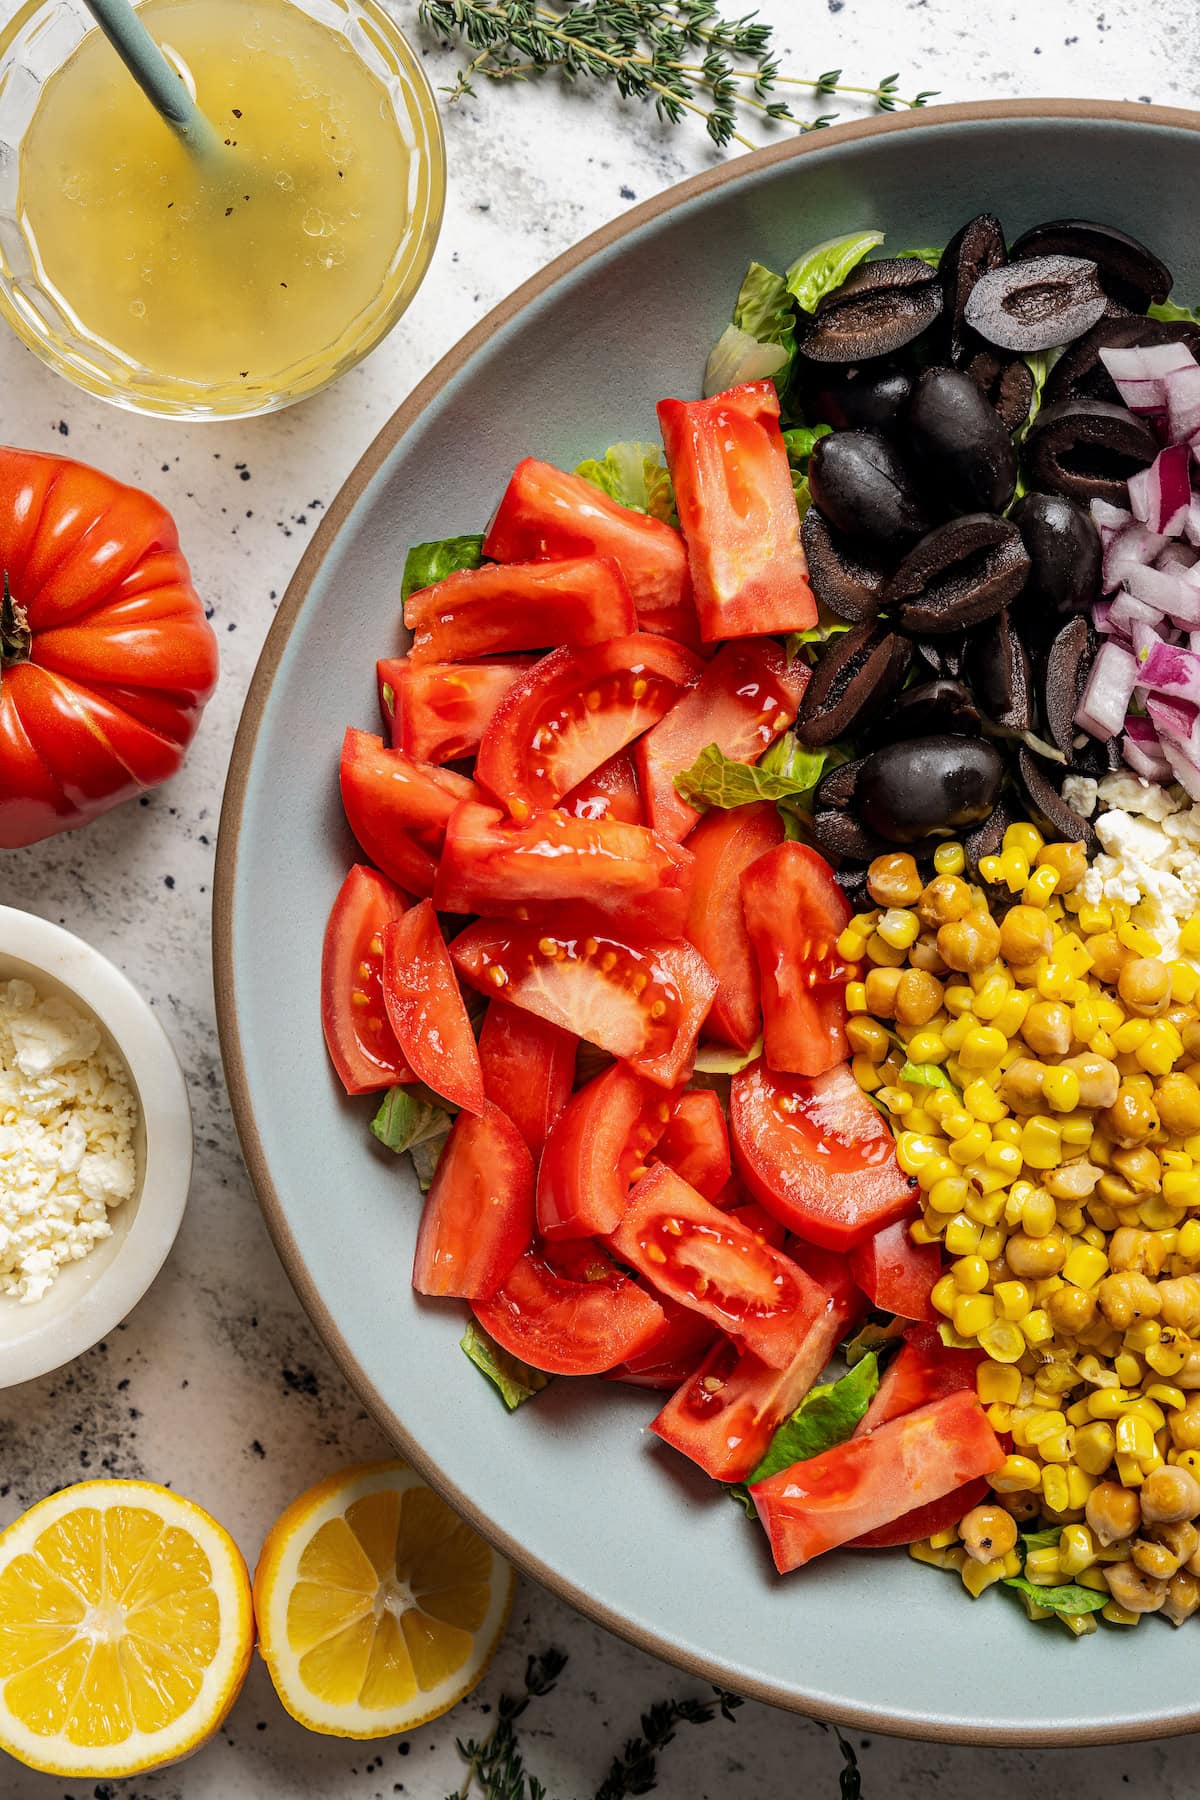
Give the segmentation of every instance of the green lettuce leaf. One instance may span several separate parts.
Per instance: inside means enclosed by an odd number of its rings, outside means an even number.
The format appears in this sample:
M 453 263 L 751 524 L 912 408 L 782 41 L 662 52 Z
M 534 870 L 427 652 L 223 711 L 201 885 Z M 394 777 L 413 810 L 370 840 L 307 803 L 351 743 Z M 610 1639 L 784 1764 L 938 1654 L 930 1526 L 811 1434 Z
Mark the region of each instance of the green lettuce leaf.
M 1200 323 L 1200 310 L 1184 306 L 1168 300 L 1161 303 L 1152 303 L 1148 309 L 1148 315 L 1153 318 L 1166 321 L 1176 321 L 1183 320 Z
M 940 1066 L 933 1064 L 915 1064 L 906 1061 L 900 1073 L 900 1081 L 935 1088 L 943 1088 L 955 1093 L 958 1091 L 949 1077 Z
M 749 1477 L 749 1485 L 819 1454 L 847 1439 L 865 1414 L 879 1386 L 879 1362 L 875 1352 L 867 1352 L 851 1370 L 838 1381 L 814 1387 L 787 1421 L 777 1429 L 764 1456 Z
M 1070 1583 L 1054 1587 L 1043 1587 L 1030 1582 L 1023 1576 L 1005 1577 L 1003 1584 L 1016 1590 L 1037 1605 L 1062 1615 L 1075 1616 L 1100 1610 L 1110 1599 L 1110 1594 Z
M 725 810 L 763 800 L 798 800 L 812 792 L 820 778 L 828 751 L 804 749 L 789 732 L 775 744 L 757 766 L 731 761 L 715 743 L 704 748 L 691 768 L 676 776 L 674 785 L 683 799 L 696 806 L 714 806 Z M 780 744 L 787 746 L 781 755 L 776 757 Z M 768 766 L 769 758 L 775 758 L 773 766 Z
M 743 1052 L 730 1047 L 714 1043 L 702 1045 L 697 1051 L 694 1064 L 694 1072 L 698 1074 L 732 1076 L 747 1067 L 762 1055 L 763 1041 L 761 1035 L 748 1051 Z
M 705 368 L 704 391 L 707 397 L 746 381 L 773 378 L 781 394 L 786 387 L 796 350 L 796 313 L 784 279 L 756 261 L 750 265 L 736 298 L 731 321 L 711 349 Z
M 943 253 L 943 249 L 926 247 L 897 250 L 891 253 L 896 259 L 915 259 L 923 261 L 936 271 L 939 267 Z
M 661 449 L 657 443 L 628 441 L 609 446 L 603 458 L 586 460 L 578 464 L 574 472 L 620 504 L 671 523 L 675 522 L 674 498 L 670 478 Z
M 835 637 L 852 629 L 849 623 L 826 613 L 819 607 L 820 616 L 817 624 L 800 632 L 789 635 L 786 646 L 789 661 L 802 653 L 809 662 L 815 664 L 817 657 L 816 652 L 819 647 Z
M 851 1370 L 869 1354 L 886 1352 L 900 1343 L 904 1322 L 894 1318 L 868 1320 L 857 1333 L 840 1346 L 838 1353 Z
M 402 600 L 407 600 L 411 594 L 432 584 L 459 570 L 479 568 L 482 561 L 483 535 L 465 535 L 413 545 L 407 553 L 402 578 Z
M 1061 1538 L 1061 1527 L 1053 1526 L 1029 1533 L 1020 1533 L 1020 1540 L 1026 1557 L 1030 1551 L 1042 1548 L 1057 1548 Z
M 494 1341 L 472 1318 L 459 1345 L 470 1361 L 494 1384 L 505 1406 L 510 1412 L 545 1388 L 551 1379 L 549 1375 L 518 1360 Z
M 884 242 L 884 233 L 873 230 L 865 230 L 821 242 L 800 256 L 787 270 L 786 281 L 787 290 L 806 313 L 814 313 L 821 299 L 838 288 L 850 273 L 872 250 Z
M 785 279 L 757 262 L 752 261 L 737 296 L 732 315 L 732 323 L 764 344 L 777 344 L 790 349 L 795 340 L 795 315 Z
M 979 1346 L 975 1339 L 965 1337 L 959 1334 L 949 1320 L 943 1319 L 937 1323 L 937 1330 L 943 1344 L 950 1348 L 977 1350 Z
M 451 1114 L 422 1087 L 415 1085 L 398 1085 L 388 1090 L 371 1125 L 372 1132 L 383 1145 L 397 1153 L 409 1151 L 417 1144 L 447 1135 L 452 1123 Z
M 781 345 L 763 343 L 733 323 L 723 330 L 706 359 L 703 389 L 706 399 L 742 384 L 772 378 L 782 387 L 789 364 L 788 351 Z
M 812 502 L 808 476 L 809 464 L 814 445 L 822 437 L 831 433 L 832 427 L 822 422 L 814 426 L 794 427 L 785 431 L 783 435 L 788 454 L 793 490 L 799 514 L 803 518 Z

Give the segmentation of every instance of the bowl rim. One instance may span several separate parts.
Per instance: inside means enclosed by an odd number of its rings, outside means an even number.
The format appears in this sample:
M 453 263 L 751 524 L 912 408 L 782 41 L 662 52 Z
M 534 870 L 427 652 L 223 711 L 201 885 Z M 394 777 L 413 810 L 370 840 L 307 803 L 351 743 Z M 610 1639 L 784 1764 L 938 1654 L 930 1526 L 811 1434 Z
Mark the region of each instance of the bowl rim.
M 498 330 L 586 262 L 641 227 L 742 176 L 842 143 L 945 125 L 1029 119 L 1131 124 L 1200 132 L 1200 110 L 1081 97 L 964 102 L 854 120 L 759 148 L 685 179 L 618 215 L 546 265 L 495 306 L 440 359 L 385 423 L 346 479 L 297 565 L 268 632 L 248 690 L 233 747 L 220 818 L 212 904 L 213 966 L 218 1034 L 231 1107 L 248 1173 L 275 1248 L 298 1298 L 341 1372 L 373 1418 L 449 1504 L 520 1569 L 592 1621 L 659 1659 L 720 1687 L 729 1675 L 719 1662 L 683 1651 L 606 1606 L 501 1528 L 452 1480 L 402 1423 L 364 1371 L 325 1305 L 296 1245 L 257 1130 L 247 1080 L 233 972 L 233 914 L 244 801 L 265 705 L 284 651 L 313 583 L 352 511 L 392 452 L 427 407 Z M 1130 1742 L 1200 1731 L 1200 1709 L 1163 1724 L 1147 1719 L 1080 1731 L 1050 1723 L 1017 1729 L 981 1723 L 973 1728 L 904 1719 L 866 1704 L 837 1706 L 822 1699 L 818 1716 L 841 1726 L 932 1742 L 1050 1747 Z M 801 1689 L 763 1680 L 740 1681 L 739 1692 L 780 1709 L 814 1716 L 814 1706 Z
M 109 959 L 74 934 L 34 914 L 0 904 L 0 943 L 4 955 L 29 965 L 73 996 L 81 1009 L 95 1018 L 125 1061 L 138 1101 L 145 1142 L 144 1162 L 132 1220 L 113 1258 L 65 1312 L 57 1311 L 39 1323 L 37 1306 L 28 1308 L 31 1329 L 9 1346 L 0 1344 L 0 1390 L 49 1374 L 86 1352 L 118 1326 L 150 1288 L 174 1242 L 187 1202 L 193 1154 L 192 1121 L 186 1083 L 172 1044 L 147 1000 Z

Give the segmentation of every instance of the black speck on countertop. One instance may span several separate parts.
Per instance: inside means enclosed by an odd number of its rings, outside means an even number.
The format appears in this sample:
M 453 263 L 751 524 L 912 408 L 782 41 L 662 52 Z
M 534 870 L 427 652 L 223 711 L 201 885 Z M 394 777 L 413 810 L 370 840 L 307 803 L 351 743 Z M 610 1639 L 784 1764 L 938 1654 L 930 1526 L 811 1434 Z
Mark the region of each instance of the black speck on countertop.
M 57 424 L 56 428 L 59 434 L 65 437 L 70 435 L 70 427 L 66 421 L 60 419 Z
M 620 197 L 628 201 L 633 201 L 637 197 L 635 191 L 627 185 L 622 185 L 619 190 Z
M 173 891 L 175 887 L 175 877 L 168 875 L 164 877 L 164 886 L 168 889 Z
M 297 1370 L 284 1365 L 281 1372 L 285 1390 L 315 1397 L 320 1393 L 319 1382 L 315 1371 L 303 1364 Z

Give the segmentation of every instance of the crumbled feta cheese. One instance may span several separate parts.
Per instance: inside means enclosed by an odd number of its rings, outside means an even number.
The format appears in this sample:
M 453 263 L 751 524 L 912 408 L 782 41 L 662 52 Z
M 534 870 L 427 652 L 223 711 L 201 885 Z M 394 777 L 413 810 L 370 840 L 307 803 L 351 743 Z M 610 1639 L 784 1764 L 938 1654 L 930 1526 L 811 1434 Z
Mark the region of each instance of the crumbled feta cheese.
M 0 1294 L 28 1304 L 44 1297 L 65 1262 L 79 1260 L 112 1231 L 107 1212 L 131 1197 L 137 1179 L 133 1141 L 138 1109 L 123 1066 L 103 1042 L 97 1023 L 57 996 L 40 997 L 28 982 L 0 982 Z
M 1179 956 L 1179 932 L 1185 922 L 1200 913 L 1200 803 L 1192 804 L 1180 789 L 1160 787 L 1126 771 L 1106 777 L 1098 783 L 1069 776 L 1062 790 L 1069 804 L 1086 817 L 1099 808 L 1094 827 L 1104 851 L 1094 858 L 1080 886 L 1081 896 L 1092 905 L 1112 899 L 1139 908 L 1139 918 L 1160 942 L 1162 954 L 1169 959 Z
M 1096 808 L 1099 790 L 1099 784 L 1096 780 L 1081 776 L 1069 776 L 1063 781 L 1062 796 L 1066 803 L 1082 818 L 1091 818 Z

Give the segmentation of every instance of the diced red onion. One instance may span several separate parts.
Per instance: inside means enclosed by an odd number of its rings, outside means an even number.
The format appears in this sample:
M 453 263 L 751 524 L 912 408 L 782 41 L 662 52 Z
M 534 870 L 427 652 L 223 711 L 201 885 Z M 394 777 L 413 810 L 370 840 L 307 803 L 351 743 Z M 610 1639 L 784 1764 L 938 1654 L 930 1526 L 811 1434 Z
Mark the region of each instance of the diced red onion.
M 1160 744 L 1157 732 L 1149 719 L 1131 714 L 1126 721 L 1126 729 L 1122 744 L 1122 755 L 1126 765 L 1149 781 L 1169 781 L 1173 778 L 1173 772 Z
M 1179 369 L 1164 377 L 1164 387 L 1167 411 L 1168 441 L 1172 444 L 1189 441 L 1200 428 L 1200 366 L 1193 360 L 1190 366 Z
M 1200 496 L 1193 496 L 1184 525 L 1184 534 L 1190 544 L 1200 547 Z
M 1193 702 L 1200 702 L 1200 659 L 1188 649 L 1157 640 L 1141 648 L 1135 632 L 1135 656 L 1137 660 L 1136 685 L 1159 695 L 1173 696 Z M 1102 647 L 1101 654 L 1112 645 Z
M 1158 740 L 1173 742 L 1194 759 L 1200 757 L 1200 708 L 1185 700 L 1152 695 L 1147 700 L 1148 726 Z M 1138 737 L 1147 722 L 1132 714 L 1126 722 L 1126 729 Z
M 1138 622 L 1155 627 L 1163 616 L 1159 607 L 1136 596 L 1127 588 L 1121 590 L 1111 602 L 1101 602 L 1094 608 L 1092 620 L 1102 604 L 1109 607 L 1108 619 L 1111 633 L 1132 637 L 1134 624 Z M 1097 623 L 1096 630 L 1101 629 Z
M 1127 580 L 1131 572 L 1152 565 L 1168 540 L 1138 521 L 1132 521 L 1122 530 L 1112 534 L 1103 553 L 1103 588 L 1105 592 L 1113 592 Z
M 1167 407 L 1165 379 L 1196 365 L 1187 347 L 1177 343 L 1124 349 L 1106 348 L 1100 350 L 1100 358 L 1121 395 L 1122 401 L 1132 411 L 1139 413 L 1164 413 Z
M 1105 740 L 1118 734 L 1122 729 L 1140 673 L 1135 657 L 1110 639 L 1102 644 L 1093 663 L 1075 715 L 1075 723 L 1092 736 Z
M 1151 466 L 1130 477 L 1127 483 L 1134 517 L 1153 531 L 1166 536 L 1176 536 L 1183 532 L 1192 498 L 1190 476 L 1191 453 L 1187 444 L 1171 444 L 1160 452 Z
M 1185 628 L 1200 627 L 1200 568 L 1167 571 L 1152 567 L 1140 567 L 1129 571 L 1127 577 L 1128 589 L 1137 599 Z
M 1156 559 L 1154 566 L 1161 570 L 1172 570 L 1185 569 L 1194 566 L 1200 554 L 1196 547 L 1175 537 L 1167 543 Z
M 1123 638 L 1126 634 L 1112 623 L 1111 616 L 1115 602 L 1110 600 L 1102 600 L 1094 603 L 1092 609 L 1092 625 L 1100 636 L 1115 635 Z
M 1170 766 L 1174 778 L 1185 790 L 1193 801 L 1200 801 L 1200 762 L 1187 755 L 1177 744 L 1165 739 L 1162 744 L 1163 752 Z

